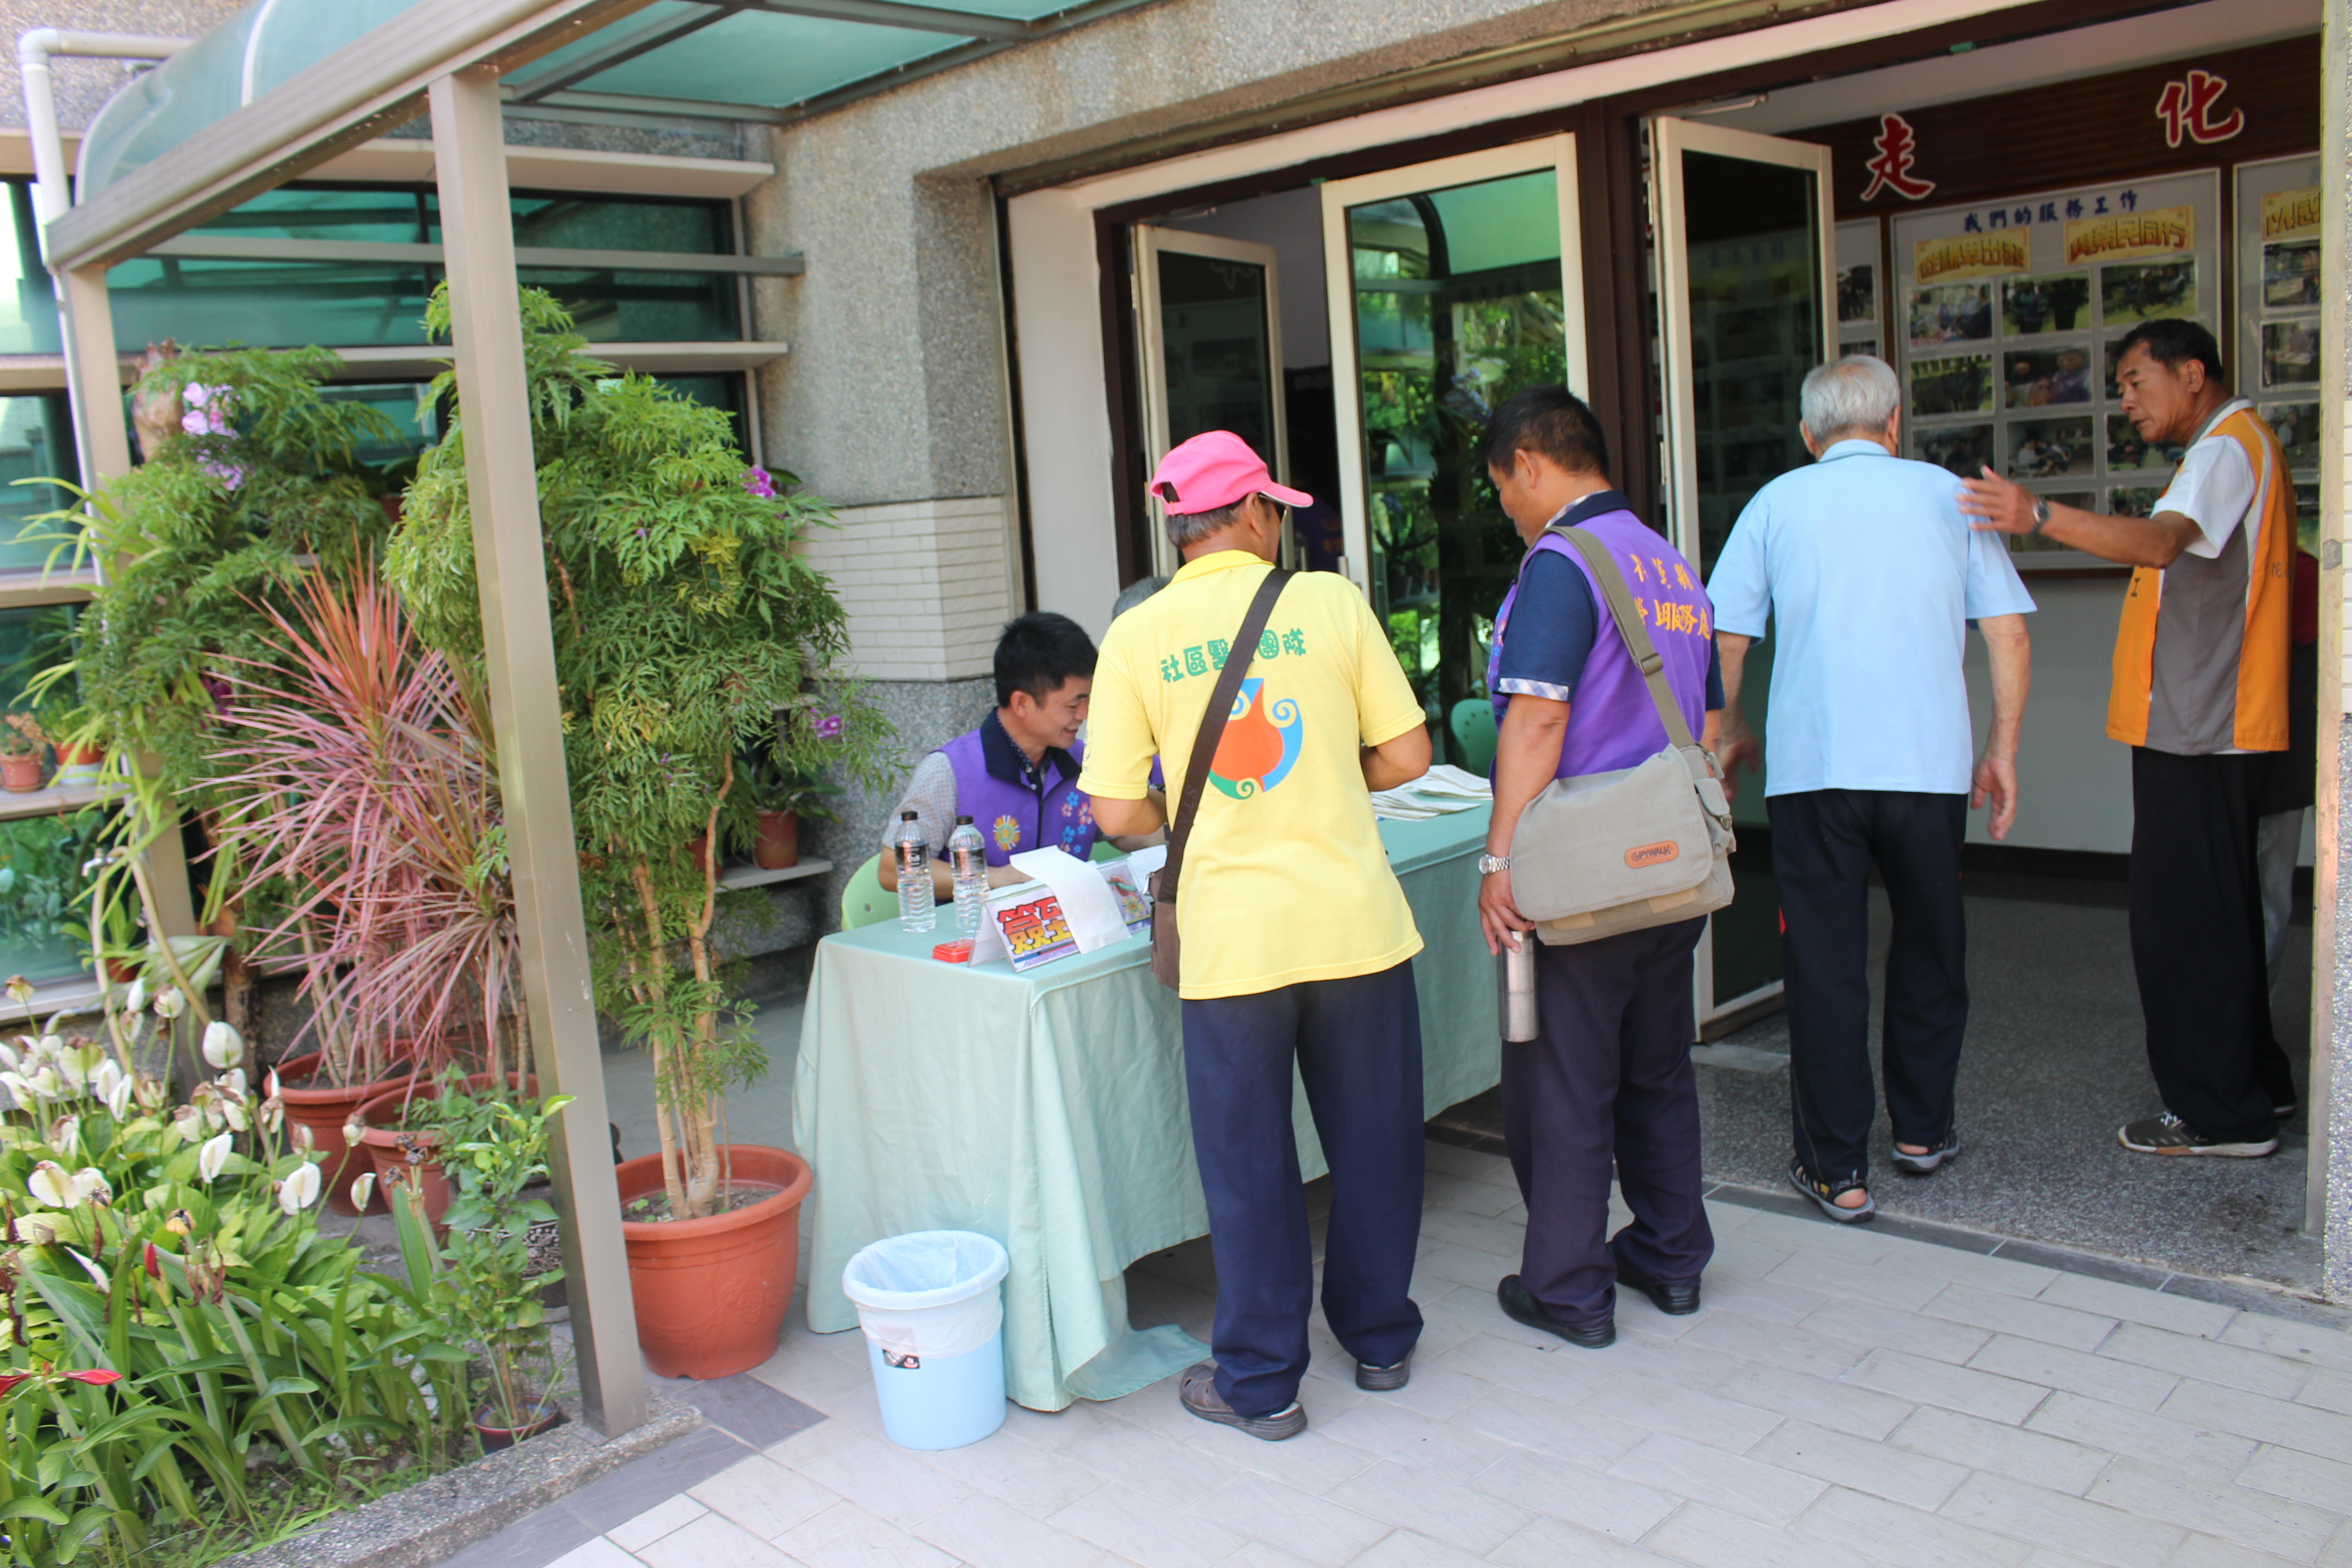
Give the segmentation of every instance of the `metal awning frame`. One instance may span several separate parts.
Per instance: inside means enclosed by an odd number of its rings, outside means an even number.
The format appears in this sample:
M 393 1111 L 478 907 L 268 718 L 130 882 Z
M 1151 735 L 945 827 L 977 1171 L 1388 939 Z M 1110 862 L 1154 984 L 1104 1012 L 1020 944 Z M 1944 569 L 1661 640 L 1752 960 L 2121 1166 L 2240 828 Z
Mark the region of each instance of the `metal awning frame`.
M 47 224 L 42 236 L 58 291 L 84 481 L 96 487 L 130 470 L 129 441 L 107 282 L 110 266 L 165 248 L 188 228 L 429 109 L 453 321 L 453 356 L 469 428 L 466 452 L 488 673 L 519 919 L 523 987 L 535 1058 L 551 1091 L 577 1097 L 552 1126 L 551 1157 L 585 1422 L 607 1436 L 642 1425 L 648 1412 L 614 1173 L 563 749 L 537 494 L 503 128 L 501 75 L 640 11 L 650 0 L 422 0 L 397 18 L 317 63 Z M 188 919 L 183 896 L 172 918 Z

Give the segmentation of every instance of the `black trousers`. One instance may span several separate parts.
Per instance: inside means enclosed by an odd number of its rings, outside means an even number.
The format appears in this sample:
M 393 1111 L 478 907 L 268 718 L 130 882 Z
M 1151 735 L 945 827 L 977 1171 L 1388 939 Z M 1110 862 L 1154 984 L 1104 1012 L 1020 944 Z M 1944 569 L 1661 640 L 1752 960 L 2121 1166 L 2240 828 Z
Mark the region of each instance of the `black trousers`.
M 2276 763 L 2273 753 L 2183 756 L 2137 746 L 2132 752 L 2135 817 L 2129 881 L 2129 931 L 2152 1073 L 2166 1108 L 2204 1137 L 2228 1142 L 2272 1139 L 2278 1127 L 2273 1107 L 2295 1098 L 2291 1067 L 2273 1031 L 2256 847 L 2260 811 Z
M 1291 1404 L 1309 1363 L 1308 1314 L 1315 1296 L 1310 1237 L 1292 1120 L 1294 1060 L 1333 1180 L 1321 1300 L 1330 1331 L 1358 1361 L 1386 1367 L 1402 1360 L 1418 1341 L 1423 1320 L 1409 1293 L 1416 1256 L 1423 1194 L 1423 1079 L 1416 991 L 1410 961 L 1375 974 L 1295 984 L 1255 994 L 1181 1003 L 1182 1031 L 1193 1142 L 1208 1209 L 1218 1287 L 1213 1337 L 1218 1392 L 1239 1415 L 1270 1415 Z
M 1502 1044 L 1501 1093 L 1507 1147 L 1528 1213 L 1520 1279 L 1556 1317 L 1578 1326 L 1595 1326 L 1612 1316 L 1617 1257 L 1661 1282 L 1696 1280 L 1713 1255 L 1712 1236 L 1703 1205 L 1699 1117 L 1690 1048 L 1694 1036 L 1692 955 L 1706 921 L 1694 920 L 1569 946 L 1536 947 L 1539 1037 L 1532 1042 Z M 1618 1183 L 1634 1218 L 1612 1241 L 1606 1235 L 1612 1157 Z
M 1912 792 L 1825 790 L 1775 795 L 1769 800 L 1774 866 L 1783 924 L 1783 963 L 1791 1045 L 1792 1124 L 1796 1156 L 1809 1174 L 1829 1180 L 1864 1177 L 1875 1102 L 1868 1056 L 1869 872 L 1875 860 L 1892 904 L 1893 930 L 1885 973 L 1881 1061 L 1889 1118 L 1896 1142 L 1932 1147 L 1952 1131 L 1958 1062 L 1968 1015 L 1964 917 L 1959 878 L 1968 796 Z

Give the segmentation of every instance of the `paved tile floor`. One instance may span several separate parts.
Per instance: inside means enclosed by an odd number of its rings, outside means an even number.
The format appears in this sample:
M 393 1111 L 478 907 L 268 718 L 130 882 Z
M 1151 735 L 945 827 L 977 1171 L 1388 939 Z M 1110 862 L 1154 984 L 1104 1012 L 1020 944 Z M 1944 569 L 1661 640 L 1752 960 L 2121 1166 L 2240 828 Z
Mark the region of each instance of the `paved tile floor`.
M 1513 1268 L 1523 1213 L 1501 1158 L 1433 1143 L 1417 1296 L 1429 1321 L 1409 1389 L 1360 1394 L 1344 1352 L 1317 1326 L 1318 1360 L 1303 1394 L 1313 1426 L 1297 1440 L 1267 1445 L 1189 1417 L 1168 1384 L 1049 1415 L 1014 1408 L 1000 1434 L 961 1451 L 914 1455 L 885 1441 L 859 1337 L 790 1328 L 779 1354 L 753 1375 L 825 1415 L 577 1545 L 557 1546 L 564 1568 L 1469 1568 L 1475 1563 L 1717 1568 L 2272 1568 L 2352 1563 L 2352 1336 L 2341 1313 L 2245 1294 L 2252 1308 L 1727 1202 L 1713 1207 L 1718 1247 L 1700 1314 L 1667 1319 L 1637 1295 L 1620 1301 L 1618 1344 L 1594 1353 L 1518 1327 L 1493 1305 L 1495 1280 Z M 1177 1320 L 1202 1333 L 1213 1281 L 1198 1244 L 1148 1261 L 1129 1276 L 1138 1321 Z

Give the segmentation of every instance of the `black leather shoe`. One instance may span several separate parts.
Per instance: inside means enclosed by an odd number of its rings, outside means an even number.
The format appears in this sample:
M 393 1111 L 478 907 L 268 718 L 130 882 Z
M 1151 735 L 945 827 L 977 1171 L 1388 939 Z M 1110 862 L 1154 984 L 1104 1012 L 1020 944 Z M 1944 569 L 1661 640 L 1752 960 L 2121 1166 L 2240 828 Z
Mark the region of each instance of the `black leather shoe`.
M 1409 1350 L 1402 1359 L 1390 1366 L 1379 1367 L 1360 1361 L 1356 1365 L 1355 1383 L 1360 1389 L 1371 1392 L 1391 1392 L 1407 1386 L 1410 1379 L 1412 1352 Z
M 1507 1316 L 1523 1324 L 1547 1331 L 1579 1347 L 1598 1350 L 1613 1344 L 1616 1336 L 1612 1318 L 1591 1327 L 1577 1327 L 1559 1321 L 1523 1284 L 1517 1274 L 1504 1277 L 1496 1289 L 1498 1302 Z
M 1686 1315 L 1696 1312 L 1700 1305 L 1701 1292 L 1699 1280 L 1663 1281 L 1653 1279 L 1619 1258 L 1615 1258 L 1617 1279 L 1620 1284 L 1643 1292 L 1648 1296 L 1660 1311 L 1668 1315 Z

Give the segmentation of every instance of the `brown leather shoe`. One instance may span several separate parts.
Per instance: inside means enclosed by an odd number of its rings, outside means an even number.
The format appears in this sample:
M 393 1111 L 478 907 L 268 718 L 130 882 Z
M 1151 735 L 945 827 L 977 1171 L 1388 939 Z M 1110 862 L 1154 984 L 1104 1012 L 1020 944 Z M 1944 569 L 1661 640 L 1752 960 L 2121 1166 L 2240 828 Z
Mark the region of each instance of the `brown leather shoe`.
M 1277 1441 L 1297 1436 L 1307 1428 L 1307 1419 L 1300 1404 L 1295 1400 L 1285 1409 L 1264 1416 L 1244 1416 L 1232 1410 L 1216 1390 L 1214 1383 L 1215 1362 L 1204 1361 L 1188 1368 L 1180 1375 L 1180 1399 L 1186 1410 L 1204 1420 L 1231 1426 L 1263 1440 Z

